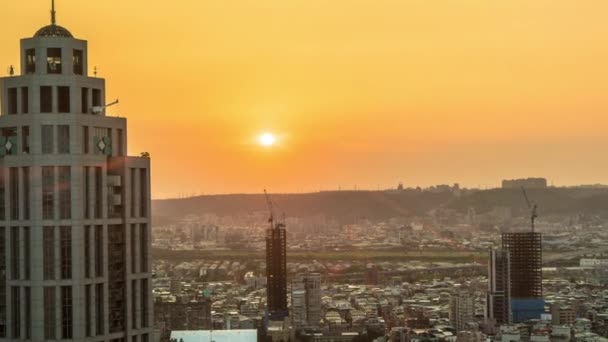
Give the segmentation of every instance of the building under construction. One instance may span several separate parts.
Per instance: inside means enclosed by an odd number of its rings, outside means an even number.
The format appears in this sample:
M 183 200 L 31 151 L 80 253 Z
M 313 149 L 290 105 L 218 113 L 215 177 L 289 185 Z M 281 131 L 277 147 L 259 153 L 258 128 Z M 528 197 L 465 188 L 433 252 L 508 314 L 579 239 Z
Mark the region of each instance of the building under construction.
M 268 229 L 266 233 L 267 288 L 267 307 L 271 319 L 276 320 L 280 320 L 284 318 L 288 315 L 287 302 L 287 277 L 286 254 L 286 230 L 284 225 L 280 224 L 276 224 Z
M 502 236 L 502 247 L 509 252 L 510 276 L 510 288 L 512 317 L 514 322 L 520 322 L 532 318 L 539 318 L 544 309 L 543 293 L 542 286 L 542 234 L 531 231 L 527 232 L 504 233 Z

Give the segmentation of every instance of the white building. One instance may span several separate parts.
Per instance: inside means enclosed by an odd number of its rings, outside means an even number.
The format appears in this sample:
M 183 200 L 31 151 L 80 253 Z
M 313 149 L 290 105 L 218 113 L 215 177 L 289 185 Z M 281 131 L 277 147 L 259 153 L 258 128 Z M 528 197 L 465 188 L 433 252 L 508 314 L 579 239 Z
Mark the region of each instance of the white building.
M 150 248 L 150 161 L 148 157 L 127 157 L 127 119 L 105 116 L 105 79 L 88 76 L 88 46 L 86 41 L 74 38 L 68 30 L 56 24 L 53 4 L 51 24 L 38 30 L 32 38 L 21 39 L 20 48 L 20 74 L 0 78 L 0 341 L 28 340 L 34 342 L 51 340 L 152 342 L 152 310 Z
M 292 283 L 291 310 L 292 324 L 297 327 L 308 326 L 319 326 L 322 317 L 321 300 L 321 275 L 317 273 L 308 273 L 304 274 L 297 274 Z
M 466 291 L 462 291 L 452 295 L 450 299 L 450 319 L 454 328 L 458 331 L 456 332 L 466 330 L 467 323 L 474 322 L 475 314 L 475 310 L 474 299 L 473 295 Z

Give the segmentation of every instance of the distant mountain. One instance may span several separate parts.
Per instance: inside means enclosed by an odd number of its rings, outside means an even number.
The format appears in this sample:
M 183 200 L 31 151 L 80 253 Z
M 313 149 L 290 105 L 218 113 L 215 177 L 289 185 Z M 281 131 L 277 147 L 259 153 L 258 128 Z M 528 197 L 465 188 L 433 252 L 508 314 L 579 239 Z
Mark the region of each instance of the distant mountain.
M 341 221 L 351 221 L 357 219 L 383 219 L 389 217 L 395 217 L 422 214 L 428 210 L 442 205 L 449 202 L 454 196 L 450 193 L 439 193 L 408 191 L 391 192 L 383 191 L 334 191 L 302 194 L 272 194 L 272 199 L 277 205 L 277 212 L 285 212 L 292 217 L 305 217 L 321 215 Z M 255 212 L 265 212 L 267 208 L 265 199 L 263 194 L 255 195 L 219 195 L 201 196 L 183 199 L 157 200 L 153 201 L 153 212 L 155 216 L 172 217 L 194 214 L 212 213 L 221 216 L 249 214 Z
M 369 219 L 373 220 L 416 215 L 423 215 L 430 210 L 438 208 L 448 208 L 465 214 L 472 207 L 479 215 L 488 212 L 497 207 L 510 207 L 514 214 L 527 211 L 521 191 L 517 189 L 494 189 L 488 190 L 469 192 L 457 197 L 453 192 L 439 192 L 408 190 L 398 191 L 340 191 L 299 194 L 273 194 L 271 199 L 278 204 L 277 212 L 285 212 L 292 217 L 306 217 L 320 215 L 342 222 L 351 222 L 358 219 Z M 242 215 L 267 211 L 264 194 L 255 195 L 235 194 L 233 195 L 211 195 L 180 199 L 158 200 L 153 201 L 153 213 L 157 220 L 182 217 L 191 214 L 201 215 L 207 213 L 223 216 Z M 528 189 L 529 198 L 538 204 L 541 215 L 586 213 L 596 215 L 608 215 L 608 189 L 600 187 L 578 187 L 576 188 L 560 188 Z

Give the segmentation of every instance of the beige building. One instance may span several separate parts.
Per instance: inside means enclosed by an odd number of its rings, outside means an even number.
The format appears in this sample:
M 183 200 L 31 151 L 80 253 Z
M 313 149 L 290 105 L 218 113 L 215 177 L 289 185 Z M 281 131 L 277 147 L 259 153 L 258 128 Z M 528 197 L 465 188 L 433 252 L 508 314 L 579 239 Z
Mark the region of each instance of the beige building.
M 127 157 L 127 119 L 106 116 L 105 79 L 88 76 L 88 42 L 76 38 L 66 29 L 56 24 L 53 5 L 51 24 L 40 29 L 30 38 L 22 39 L 20 45 L 20 74 L 0 78 L 0 341 L 46 341 L 51 340 L 152 342 L 152 312 L 150 248 L 150 161 L 148 157 Z

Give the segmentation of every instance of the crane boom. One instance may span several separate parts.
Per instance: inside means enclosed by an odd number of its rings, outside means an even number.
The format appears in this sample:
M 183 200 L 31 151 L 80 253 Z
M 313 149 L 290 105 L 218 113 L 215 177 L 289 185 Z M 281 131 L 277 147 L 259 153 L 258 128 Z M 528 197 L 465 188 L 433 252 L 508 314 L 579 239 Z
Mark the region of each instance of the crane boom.
M 275 206 L 268 193 L 266 189 L 264 189 L 264 193 L 267 205 L 269 212 L 269 216 L 270 214 L 268 221 L 270 223 L 271 229 L 275 229 L 284 228 L 285 226 L 285 213 L 283 213 L 281 219 L 276 219 L 275 212 Z
M 522 186 L 521 188 L 528 207 L 531 211 L 531 217 L 530 215 L 531 223 L 531 229 L 533 233 L 535 230 L 535 219 L 538 217 L 537 212 L 537 207 L 536 203 L 531 202 L 524 187 Z
M 271 225 L 271 228 L 274 228 L 274 210 L 272 202 L 268 194 L 266 189 L 264 189 L 264 193 L 266 201 L 267 206 L 269 211 L 269 216 L 270 214 L 268 221 Z
M 117 99 L 113 102 L 102 106 L 95 106 L 91 108 L 92 113 L 95 114 L 100 114 L 107 108 L 115 105 L 119 103 L 119 99 Z

